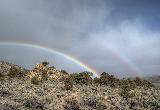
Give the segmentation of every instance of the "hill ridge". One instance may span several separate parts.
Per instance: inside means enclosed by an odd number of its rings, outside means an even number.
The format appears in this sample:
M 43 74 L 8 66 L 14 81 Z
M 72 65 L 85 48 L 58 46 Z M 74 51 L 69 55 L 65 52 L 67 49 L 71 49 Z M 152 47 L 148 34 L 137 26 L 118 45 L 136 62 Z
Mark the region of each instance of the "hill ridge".
M 114 77 L 114 76 L 104 72 L 101 74 L 100 78 L 92 78 L 92 73 L 85 71 L 85 72 L 69 74 L 64 70 L 58 70 L 52 66 L 51 68 L 48 62 L 43 62 L 34 66 L 32 70 L 27 70 L 21 67 L 2 61 L 0 61 L 0 110 L 133 110 L 138 109 L 138 110 L 142 109 L 147 110 L 156 110 L 160 109 L 160 88 L 155 87 L 153 84 L 146 80 L 140 78 L 132 79 L 118 79 Z

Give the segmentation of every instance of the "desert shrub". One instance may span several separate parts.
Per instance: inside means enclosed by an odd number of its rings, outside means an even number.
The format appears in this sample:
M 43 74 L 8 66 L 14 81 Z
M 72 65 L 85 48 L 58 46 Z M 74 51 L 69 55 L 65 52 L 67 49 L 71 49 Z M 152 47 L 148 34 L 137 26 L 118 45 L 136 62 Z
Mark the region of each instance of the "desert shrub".
M 14 78 L 15 77 L 20 78 L 24 76 L 24 75 L 23 71 L 19 68 L 12 66 L 8 75 L 10 78 Z
M 107 109 L 106 105 L 102 104 L 104 103 L 99 102 L 95 96 L 89 96 L 91 97 L 85 96 L 87 97 L 82 97 L 81 105 L 84 106 L 86 106 L 92 109 L 100 110 L 104 110 Z
M 143 80 L 143 84 L 146 85 L 144 86 L 149 88 L 150 87 L 154 87 L 154 85 L 150 82 L 147 80 Z
M 129 88 L 132 90 L 136 88 L 136 84 L 133 80 L 129 79 L 127 79 L 128 84 L 127 82 Z
M 84 106 L 84 105 L 94 108 L 96 108 L 96 106 L 98 102 L 96 98 L 97 97 L 91 96 L 90 97 L 88 96 L 84 97 L 82 97 L 82 100 L 81 105 Z
M 141 78 L 137 77 L 134 79 L 134 83 L 135 82 L 137 86 L 143 86 L 143 83 Z
M 0 78 L 3 77 L 2 73 L 0 73 Z
M 123 80 L 122 79 L 120 84 L 121 92 L 120 90 L 119 95 L 123 97 L 123 98 L 127 100 L 128 98 L 132 98 L 135 97 L 135 93 L 133 92 L 129 92 L 132 90 L 136 88 L 136 84 L 134 83 L 135 82 L 129 79 L 124 79 Z
M 96 106 L 96 109 L 99 110 L 107 110 L 107 106 L 101 102 L 98 102 Z
M 11 93 L 9 91 L 5 90 L 0 90 L 0 97 L 7 97 L 11 95 Z
M 134 81 L 136 85 L 137 86 L 146 87 L 147 88 L 155 86 L 150 82 L 146 80 L 144 80 L 138 77 L 137 76 L 134 80 Z
M 56 69 L 55 66 L 51 66 L 48 68 Z
M 4 79 L 4 75 L 1 73 L 0 74 L 0 80 L 3 80 Z
M 160 108 L 160 103 L 156 101 L 148 101 L 147 104 L 151 106 L 153 109 L 154 110 L 159 110 Z
M 43 81 L 48 80 L 48 76 L 47 71 L 43 71 L 42 74 L 42 79 Z
M 0 110 L 20 110 L 18 106 L 13 105 L 6 103 L 1 105 L 0 106 Z
M 121 90 L 119 94 L 121 96 L 126 99 L 130 97 L 127 96 L 129 96 L 129 92 L 131 89 L 129 86 L 129 81 L 126 79 L 122 79 L 120 83 Z
M 41 82 L 39 79 L 39 77 L 37 75 L 35 76 L 31 79 L 31 83 L 37 85 Z
M 96 84 L 100 84 L 99 80 L 100 82 L 99 78 L 95 77 L 93 80 L 93 83 Z
M 30 109 L 35 110 L 44 110 L 44 103 L 40 101 L 35 98 L 30 98 L 32 99 L 28 99 L 23 103 L 23 107 L 24 106 Z
M 112 75 L 107 74 L 109 73 L 103 72 L 100 77 L 101 78 L 94 78 L 94 83 L 97 83 L 101 85 L 108 85 L 112 87 L 114 87 L 118 86 L 120 81 L 118 81 L 120 80 L 116 78 Z
M 120 91 L 119 95 L 126 99 L 128 99 L 130 94 L 129 93 L 130 89 L 128 87 L 122 86 L 121 93 Z
M 79 107 L 78 102 L 75 100 L 67 100 L 66 103 L 65 107 L 64 105 L 64 110 L 80 110 Z
M 129 109 L 132 109 L 130 110 L 134 109 L 136 108 L 134 107 L 138 105 L 136 101 L 132 100 L 131 100 L 128 105 L 129 105 Z
M 129 79 L 122 79 L 120 82 L 120 87 L 123 89 L 128 89 L 128 91 L 132 90 L 136 88 L 136 84 L 133 80 Z
M 42 65 L 45 66 L 49 65 L 49 62 L 45 61 L 44 62 L 43 60 Z
M 70 77 L 66 77 L 68 78 L 65 78 L 64 83 L 65 87 L 64 85 L 65 89 L 66 90 L 72 90 L 73 86 L 73 82 Z
M 68 72 L 65 70 L 61 70 L 61 73 L 65 74 L 63 75 L 68 75 Z
M 70 75 L 72 81 L 77 84 L 83 84 L 87 85 L 92 83 L 92 79 L 91 75 L 93 75 L 89 72 L 83 72 L 81 73 L 77 74 L 79 73 L 74 73 Z

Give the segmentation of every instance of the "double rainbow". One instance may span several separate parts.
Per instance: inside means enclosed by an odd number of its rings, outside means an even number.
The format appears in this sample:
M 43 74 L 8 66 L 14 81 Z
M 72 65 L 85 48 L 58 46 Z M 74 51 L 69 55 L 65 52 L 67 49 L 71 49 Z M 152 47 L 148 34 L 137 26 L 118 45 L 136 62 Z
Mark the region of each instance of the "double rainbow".
M 36 49 L 40 49 L 40 50 L 48 52 L 59 55 L 79 65 L 84 68 L 88 71 L 92 72 L 96 77 L 99 77 L 100 74 L 94 69 L 92 68 L 88 65 L 70 55 L 66 54 L 62 52 L 60 52 L 56 50 L 45 46 L 41 46 L 36 44 L 27 43 L 17 42 L 0 42 L 0 46 L 18 46 L 32 48 Z M 128 68 L 130 69 L 135 73 L 131 75 L 134 76 L 132 75 L 136 76 L 141 76 L 143 75 L 139 73 L 143 73 L 134 65 L 135 64 L 128 59 L 130 58 L 127 58 L 127 57 L 116 50 L 109 48 L 108 48 L 110 52 L 114 55 L 115 55 L 116 58 L 124 63 L 127 69 Z

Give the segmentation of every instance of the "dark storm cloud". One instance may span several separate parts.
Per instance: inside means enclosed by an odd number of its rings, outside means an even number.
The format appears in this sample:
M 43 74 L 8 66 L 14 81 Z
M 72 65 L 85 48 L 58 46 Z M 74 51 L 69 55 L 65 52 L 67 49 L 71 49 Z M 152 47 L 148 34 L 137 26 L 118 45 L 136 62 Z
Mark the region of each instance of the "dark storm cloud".
M 160 15 L 158 11 L 159 10 L 160 2 L 157 0 L 140 0 L 142 1 L 136 0 L 93 0 L 43 0 L 16 0 L 12 1 L 8 0 L 0 0 L 0 41 L 10 41 L 29 42 L 35 44 L 45 45 L 51 48 L 59 50 L 65 53 L 70 54 L 81 60 L 96 69 L 100 72 L 105 71 L 116 73 L 132 73 L 135 72 L 126 67 L 126 63 L 131 63 L 138 67 L 143 74 L 158 74 L 160 66 L 160 59 L 159 61 L 160 52 L 158 51 L 160 48 L 160 39 L 158 30 L 160 29 L 160 25 L 158 21 L 160 20 Z

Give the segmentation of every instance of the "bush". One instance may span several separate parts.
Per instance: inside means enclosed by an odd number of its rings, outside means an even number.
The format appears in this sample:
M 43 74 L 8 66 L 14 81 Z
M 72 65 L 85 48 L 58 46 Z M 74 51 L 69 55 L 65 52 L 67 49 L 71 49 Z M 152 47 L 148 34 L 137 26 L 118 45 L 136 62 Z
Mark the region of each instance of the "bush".
M 87 97 L 89 96 L 85 97 L 82 97 L 82 100 L 81 105 L 84 106 L 88 106 L 90 109 L 103 110 L 107 109 L 106 105 L 102 104 L 104 103 L 99 102 L 97 98 L 94 96 Z
M 79 107 L 78 102 L 75 100 L 67 100 L 66 103 L 68 103 L 64 106 L 64 110 L 80 110 Z
M 65 74 L 63 75 L 68 75 L 68 72 L 65 70 L 61 70 L 61 73 Z
M 70 77 L 66 77 L 68 78 L 65 78 L 64 85 L 65 83 L 65 89 L 68 90 L 72 90 L 73 86 L 73 82 Z
M 120 82 L 119 79 L 116 78 L 112 75 L 107 74 L 109 73 L 103 72 L 100 77 L 101 78 L 96 78 L 94 79 L 94 83 L 97 83 L 101 85 L 108 85 L 112 87 L 114 87 L 118 86 Z
M 126 99 L 128 99 L 130 95 L 129 93 L 130 89 L 128 86 L 124 85 L 120 87 L 122 88 L 120 93 L 118 94 L 121 96 Z
M 0 109 L 3 110 L 20 110 L 18 106 L 6 103 L 5 104 L 1 104 Z
M 45 66 L 49 65 L 49 62 L 45 61 L 44 62 L 43 60 L 42 65 Z
M 3 80 L 4 76 L 4 74 L 3 76 L 1 72 L 0 75 L 0 80 Z
M 98 79 L 101 79 L 96 77 L 93 79 L 93 83 L 96 84 L 100 84 L 100 80 Z
M 12 66 L 8 75 L 11 79 L 12 78 L 16 77 L 20 78 L 24 76 L 24 74 L 20 68 Z
M 39 79 L 39 77 L 37 75 L 35 76 L 31 79 L 31 83 L 37 85 L 41 82 Z
M 83 72 L 81 73 L 77 74 L 79 73 L 74 73 L 70 75 L 71 79 L 71 81 L 72 79 L 74 83 L 79 84 L 83 84 L 87 85 L 92 83 L 92 80 L 93 82 L 91 75 L 93 75 L 89 72 Z
M 133 80 L 129 79 L 122 79 L 120 82 L 120 86 L 123 90 L 124 87 L 124 89 L 128 89 L 128 91 L 133 90 L 135 87 L 136 89 L 136 84 Z
M 86 105 L 86 106 L 94 108 L 96 108 L 96 106 L 98 102 L 95 96 L 89 96 L 91 97 L 85 96 L 87 97 L 82 97 L 82 103 L 81 101 L 82 106 Z
M 33 110 L 44 110 L 44 103 L 43 103 L 39 101 L 35 98 L 31 98 L 33 99 L 26 100 L 23 104 L 23 106 L 24 106 Z
M 147 88 L 155 86 L 152 84 L 152 83 L 146 80 L 144 80 L 138 77 L 137 76 L 134 80 L 134 81 L 136 84 L 136 86 L 147 87 Z
M 5 90 L 0 90 L 0 97 L 7 97 L 11 95 L 11 93 L 9 91 Z

